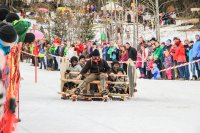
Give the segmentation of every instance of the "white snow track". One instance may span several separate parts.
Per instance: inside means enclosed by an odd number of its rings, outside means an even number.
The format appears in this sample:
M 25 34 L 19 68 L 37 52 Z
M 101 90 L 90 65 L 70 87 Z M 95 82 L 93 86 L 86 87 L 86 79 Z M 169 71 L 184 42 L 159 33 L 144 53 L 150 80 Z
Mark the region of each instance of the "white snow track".
M 51 72 L 43 70 L 38 70 L 38 83 L 34 84 L 34 67 L 29 64 L 21 63 L 21 74 L 24 79 L 21 83 L 20 94 L 20 117 L 22 121 L 17 125 L 17 133 L 200 133 L 200 81 L 165 81 L 139 80 L 137 84 L 138 91 L 133 99 L 123 102 L 118 101 L 100 102 L 76 102 L 60 100 L 60 96 L 56 93 L 60 90 L 60 77 L 59 72 Z

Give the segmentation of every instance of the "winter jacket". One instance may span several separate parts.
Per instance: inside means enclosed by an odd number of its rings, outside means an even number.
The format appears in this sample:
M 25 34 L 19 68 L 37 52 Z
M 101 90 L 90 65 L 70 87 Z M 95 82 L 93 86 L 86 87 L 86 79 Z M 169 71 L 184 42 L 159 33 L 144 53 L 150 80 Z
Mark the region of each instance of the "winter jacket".
M 161 79 L 161 77 L 158 67 L 154 67 L 156 68 L 152 69 L 152 71 L 151 71 L 153 75 L 152 79 L 154 80 L 159 79 Z
M 151 60 L 147 62 L 149 63 L 147 65 L 148 71 L 151 71 L 152 70 L 154 61 L 152 60 Z
M 71 72 L 81 72 L 82 68 L 80 65 L 72 66 L 70 65 L 68 69 L 66 70 L 69 70 Z M 76 78 L 79 74 L 70 73 L 69 76 L 70 79 L 72 79 Z
M 87 72 L 99 74 L 100 73 L 109 73 L 110 72 L 110 68 L 108 64 L 105 60 L 100 59 L 100 61 L 96 62 L 92 61 L 92 59 L 88 60 L 90 61 L 87 61 L 86 65 L 84 67 L 81 72 L 82 75 L 86 74 Z
M 164 59 L 164 64 L 165 68 L 168 68 L 173 66 L 172 58 L 170 54 L 167 58 L 166 55 Z
M 41 58 L 45 56 L 45 50 L 44 49 L 40 49 L 38 57 L 39 56 Z
M 163 56 L 162 54 L 163 58 L 162 62 L 164 62 L 164 60 L 165 56 L 164 51 L 168 50 L 170 53 L 171 46 L 172 45 L 168 46 L 165 45 L 163 49 Z
M 199 58 L 200 56 L 200 40 L 197 40 L 193 45 L 193 58 Z
M 158 46 L 154 52 L 154 57 L 157 56 L 158 58 L 158 59 L 162 60 L 162 57 L 163 49 L 160 45 L 159 48 Z
M 175 61 L 180 62 L 186 62 L 185 49 L 182 43 L 180 43 L 176 49 L 175 53 L 175 57 L 178 59 Z
M 170 49 L 170 53 L 173 57 L 173 60 L 177 61 L 177 56 L 175 54 L 177 46 L 175 45 L 176 44 L 172 45 Z
M 121 57 L 120 61 L 127 61 L 129 57 L 128 56 L 128 52 L 124 52 L 126 53 L 121 53 Z
M 137 59 L 137 52 L 135 48 L 131 47 L 129 47 L 128 51 L 127 49 L 129 58 L 133 60 L 134 61 L 138 60 Z
M 74 49 L 76 52 L 77 50 L 77 55 L 80 56 L 81 54 L 82 52 L 83 54 L 84 49 L 84 45 L 82 44 L 78 44 Z
M 38 46 L 34 46 L 33 53 L 33 54 L 37 56 L 39 54 L 39 50 Z
M 193 47 L 191 47 L 189 51 L 189 62 L 193 61 Z
M 61 48 L 62 47 L 58 46 L 55 51 L 54 54 L 54 55 L 59 56 L 60 56 L 61 52 Z

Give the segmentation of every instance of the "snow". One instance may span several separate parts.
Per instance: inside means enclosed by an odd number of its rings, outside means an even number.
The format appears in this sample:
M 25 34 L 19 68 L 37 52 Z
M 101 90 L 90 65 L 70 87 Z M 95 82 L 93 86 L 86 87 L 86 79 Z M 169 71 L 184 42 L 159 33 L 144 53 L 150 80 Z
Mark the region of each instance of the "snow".
M 38 83 L 34 84 L 34 67 L 29 64 L 21 63 L 21 74 L 24 79 L 21 83 L 20 94 L 20 117 L 22 121 L 17 125 L 17 133 L 62 133 L 66 132 L 73 133 L 103 133 L 101 132 L 110 133 L 200 133 L 200 81 L 169 81 L 165 80 L 161 81 L 145 80 L 138 80 L 137 87 L 138 91 L 133 99 L 123 102 L 118 101 L 100 102 L 74 102 L 61 100 L 59 95 L 57 93 L 60 89 L 60 76 L 58 71 L 53 71 L 51 72 L 43 70 L 38 70 Z
M 173 40 L 174 37 L 178 37 L 183 41 L 187 39 L 190 41 L 191 40 L 193 40 L 194 42 L 195 36 L 196 34 L 200 34 L 200 32 L 198 30 L 194 31 L 195 30 L 188 30 L 194 25 L 182 26 L 181 25 L 182 23 L 189 22 L 186 20 L 177 20 L 176 23 L 176 25 L 173 25 L 161 26 L 160 31 L 161 38 L 161 42 L 164 42 L 169 39 Z M 145 40 L 149 40 L 153 37 L 156 37 L 156 33 L 155 31 L 150 29 L 147 26 L 145 31 L 144 29 L 144 26 L 141 24 L 139 24 L 138 27 L 139 30 L 138 35 L 140 37 L 142 36 Z M 127 35 L 125 30 L 124 32 L 123 43 L 124 43 L 128 42 L 132 44 L 133 42 L 133 37 L 134 33 L 133 32 L 134 30 L 133 25 L 129 25 L 125 26 L 124 24 L 124 29 L 128 29 L 128 30 L 130 33 L 130 39 L 127 39 Z M 101 40 L 101 36 L 100 36 L 103 31 L 104 31 L 102 27 L 100 28 L 96 28 L 96 35 L 94 40 Z M 186 30 L 188 31 L 185 31 Z

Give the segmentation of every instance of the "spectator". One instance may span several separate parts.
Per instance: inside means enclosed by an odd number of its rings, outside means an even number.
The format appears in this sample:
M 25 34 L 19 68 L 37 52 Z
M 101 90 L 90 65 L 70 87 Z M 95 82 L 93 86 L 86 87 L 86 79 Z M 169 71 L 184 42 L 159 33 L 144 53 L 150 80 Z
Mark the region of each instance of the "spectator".
M 200 35 L 198 34 L 196 35 L 195 36 L 196 41 L 193 45 L 193 60 L 197 60 L 200 59 Z M 200 78 L 200 61 L 198 62 L 195 63 L 195 64 L 198 75 L 199 80 Z
M 131 47 L 129 43 L 127 41 L 126 46 L 126 48 L 128 52 L 129 59 L 133 60 L 131 61 L 136 61 L 137 59 L 137 52 L 135 48 Z
M 175 51 L 175 54 L 174 54 L 177 60 L 177 64 L 180 65 L 186 63 L 185 49 L 184 48 L 183 44 L 182 44 L 180 39 L 179 38 L 175 38 L 175 44 L 177 47 Z M 189 76 L 186 72 L 186 68 L 187 67 L 183 66 L 178 68 L 180 76 L 181 81 L 182 80 L 190 78 L 189 77 Z
M 78 40 L 75 46 L 74 50 L 77 51 L 77 56 L 79 56 L 83 53 L 84 49 L 84 45 Z

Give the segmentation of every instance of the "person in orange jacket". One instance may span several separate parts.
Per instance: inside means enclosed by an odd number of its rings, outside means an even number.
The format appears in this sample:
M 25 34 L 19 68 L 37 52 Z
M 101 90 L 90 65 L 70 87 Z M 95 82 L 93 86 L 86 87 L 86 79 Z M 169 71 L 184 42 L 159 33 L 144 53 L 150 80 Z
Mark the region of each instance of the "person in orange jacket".
M 84 49 L 84 45 L 78 40 L 76 45 L 74 49 L 76 52 L 77 50 L 77 56 L 79 56 L 83 53 Z
M 180 65 L 186 63 L 186 58 L 184 45 L 182 44 L 180 39 L 179 38 L 175 38 L 174 41 L 177 47 L 175 51 L 174 56 L 176 57 L 177 65 Z M 189 79 L 189 73 L 187 71 L 188 68 L 185 66 L 180 67 L 178 68 L 181 80 L 182 79 L 187 79 L 185 80 Z

